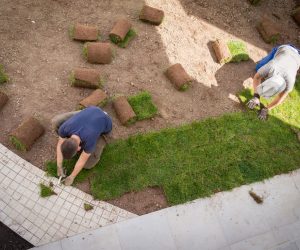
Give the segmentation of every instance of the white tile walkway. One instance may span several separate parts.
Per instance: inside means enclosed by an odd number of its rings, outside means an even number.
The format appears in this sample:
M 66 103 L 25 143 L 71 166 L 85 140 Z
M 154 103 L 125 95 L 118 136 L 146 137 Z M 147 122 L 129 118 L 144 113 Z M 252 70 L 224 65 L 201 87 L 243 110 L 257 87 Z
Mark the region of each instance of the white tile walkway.
M 0 144 L 0 220 L 9 227 L 35 246 L 37 246 L 62 239 L 66 237 L 128 219 L 137 216 L 133 214 L 102 201 L 95 201 L 92 196 L 72 187 L 60 186 L 57 185 L 58 179 L 46 176 L 45 172 L 27 162 Z M 54 191 L 58 194 L 47 198 L 41 198 L 39 194 L 40 190 L 39 184 L 42 183 L 48 185 L 51 180 L 54 185 Z M 92 205 L 95 208 L 86 213 L 83 206 L 84 202 Z
M 81 234 L 47 245 L 39 247 L 38 250 L 66 250 L 70 249 L 74 250 L 81 249 L 90 250 L 94 249 L 139 250 L 166 250 L 170 249 L 187 250 L 266 250 L 300 250 L 300 169 L 290 174 L 278 176 L 263 182 L 237 188 L 230 192 L 219 193 L 210 198 L 196 200 L 193 202 L 168 208 L 163 210 Z M 251 190 L 264 197 L 264 204 L 258 204 L 247 194 Z

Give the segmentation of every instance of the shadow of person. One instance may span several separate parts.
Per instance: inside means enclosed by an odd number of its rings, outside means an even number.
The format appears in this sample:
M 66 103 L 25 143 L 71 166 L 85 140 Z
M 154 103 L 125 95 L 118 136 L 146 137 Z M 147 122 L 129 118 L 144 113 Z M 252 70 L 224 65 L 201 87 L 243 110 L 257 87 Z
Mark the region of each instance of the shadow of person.
M 244 88 L 243 83 L 248 79 L 253 77 L 255 73 L 255 63 L 251 58 L 247 61 L 245 61 L 237 63 L 229 63 L 225 64 L 216 72 L 215 77 L 217 81 L 218 85 L 218 86 L 223 94 L 224 95 L 228 97 L 230 95 L 235 95 L 242 91 Z M 249 80 L 250 84 L 252 84 L 252 80 Z

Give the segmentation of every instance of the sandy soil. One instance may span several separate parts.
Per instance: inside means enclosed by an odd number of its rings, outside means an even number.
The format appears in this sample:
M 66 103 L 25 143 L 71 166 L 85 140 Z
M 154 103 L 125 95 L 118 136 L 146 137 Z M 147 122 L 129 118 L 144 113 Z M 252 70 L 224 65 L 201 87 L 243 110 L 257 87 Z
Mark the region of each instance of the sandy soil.
M 124 138 L 132 134 L 174 126 L 240 109 L 239 105 L 228 98 L 229 93 L 234 94 L 242 89 L 242 82 L 253 74 L 254 62 L 260 59 L 273 46 L 265 44 L 254 27 L 262 15 L 268 15 L 282 27 L 284 37 L 283 42 L 297 43 L 299 29 L 289 15 L 294 6 L 293 0 L 264 0 L 261 6 L 253 7 L 245 0 L 225 0 L 226 4 L 220 4 L 220 0 L 148 0 L 147 3 L 164 10 L 166 16 L 162 25 L 158 27 L 145 24 L 138 20 L 138 13 L 145 1 L 133 0 L 122 1 L 114 0 L 87 0 L 83 1 L 51 0 L 30 1 L 26 0 L 1 0 L 0 17 L 0 59 L 11 79 L 10 83 L 0 87 L 1 91 L 6 92 L 10 97 L 10 101 L 0 113 L 0 142 L 14 151 L 8 140 L 8 135 L 26 116 L 33 115 L 41 119 L 46 128 L 46 134 L 26 153 L 16 152 L 42 169 L 45 161 L 55 157 L 56 136 L 51 130 L 50 121 L 53 116 L 60 113 L 74 110 L 81 99 L 92 91 L 69 87 L 68 79 L 70 71 L 77 66 L 89 67 L 101 70 L 107 77 L 106 92 L 111 95 L 120 93 L 130 95 L 145 89 L 151 93 L 161 115 L 152 120 L 137 123 L 129 128 L 121 126 L 110 104 L 104 108 L 113 118 L 113 138 Z M 70 25 L 77 22 L 97 25 L 101 32 L 103 41 L 108 40 L 108 34 L 118 17 L 128 17 L 138 32 L 138 36 L 127 49 L 116 48 L 116 57 L 111 65 L 89 65 L 81 55 L 82 44 L 70 40 L 67 32 Z M 252 59 L 248 62 L 221 66 L 216 63 L 208 42 L 217 38 L 232 39 L 240 39 L 246 42 Z M 180 62 L 195 80 L 194 84 L 186 93 L 178 92 L 165 77 L 162 73 L 169 65 Z M 279 19 L 272 14 L 278 15 Z

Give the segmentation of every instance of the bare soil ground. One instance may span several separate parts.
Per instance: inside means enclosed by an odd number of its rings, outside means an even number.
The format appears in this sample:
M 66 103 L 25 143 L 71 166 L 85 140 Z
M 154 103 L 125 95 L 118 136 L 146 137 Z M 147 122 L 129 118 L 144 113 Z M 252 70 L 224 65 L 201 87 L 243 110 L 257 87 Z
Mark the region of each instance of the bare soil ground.
M 161 188 L 157 187 L 151 187 L 139 192 L 132 192 L 124 194 L 124 195 L 117 199 L 113 200 L 109 200 L 108 202 L 114 205 L 122 208 L 135 214 L 140 215 L 146 214 L 152 212 L 168 207 L 168 204 L 163 191 Z
M 241 90 L 243 81 L 254 74 L 254 64 L 273 47 L 263 42 L 255 28 L 262 15 L 268 15 L 283 28 L 283 43 L 298 43 L 299 29 L 290 16 L 291 11 L 295 7 L 293 0 L 262 0 L 262 4 L 257 7 L 251 6 L 247 0 L 227 0 L 222 3 L 218 0 L 148 0 L 147 3 L 165 11 L 165 19 L 161 26 L 157 27 L 142 23 L 138 19 L 138 14 L 145 1 L 137 0 L 120 1 L 116 0 L 87 0 L 83 1 L 51 0 L 32 1 L 28 0 L 2 0 L 0 11 L 0 60 L 12 80 L 0 88 L 10 96 L 9 102 L 0 113 L 0 142 L 40 168 L 44 168 L 45 160 L 54 159 L 57 138 L 50 125 L 51 118 L 57 114 L 74 110 L 81 99 L 89 95 L 92 90 L 72 88 L 68 81 L 71 70 L 78 66 L 98 69 L 106 75 L 107 82 L 104 88 L 109 95 L 122 94 L 131 95 L 143 90 L 149 91 L 161 114 L 152 120 L 139 122 L 128 128 L 121 126 L 110 103 L 104 108 L 113 118 L 113 128 L 112 139 L 125 138 L 133 134 L 175 126 L 197 120 L 239 110 L 240 106 L 228 98 L 228 94 L 234 94 Z M 116 57 L 110 65 L 89 65 L 82 56 L 82 43 L 71 41 L 68 35 L 68 28 L 76 22 L 98 25 L 101 33 L 101 40 L 106 41 L 116 19 L 127 16 L 132 22 L 134 28 L 139 34 L 126 49 L 116 48 Z M 16 152 L 7 139 L 10 131 L 29 115 L 37 116 L 46 127 L 46 134 L 26 153 Z M 241 39 L 247 44 L 251 60 L 247 62 L 222 66 L 216 63 L 208 42 L 217 38 L 230 39 Z M 191 88 L 183 93 L 176 90 L 163 74 L 164 70 L 174 63 L 181 63 L 195 80 Z

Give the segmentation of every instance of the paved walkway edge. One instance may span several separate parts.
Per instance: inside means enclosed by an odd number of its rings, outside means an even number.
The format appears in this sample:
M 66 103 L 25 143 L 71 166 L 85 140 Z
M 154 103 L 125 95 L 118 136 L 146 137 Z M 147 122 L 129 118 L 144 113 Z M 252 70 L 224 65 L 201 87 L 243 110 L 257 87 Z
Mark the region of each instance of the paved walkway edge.
M 12 152 L 0 143 L 0 219 L 3 223 L 35 246 L 41 245 L 68 237 L 87 231 L 105 226 L 131 218 L 136 217 L 136 215 L 105 202 L 94 200 L 92 196 L 83 192 L 76 188 L 57 185 L 58 178 L 48 177 L 45 172 L 29 163 Z M 47 198 L 40 197 L 40 189 L 39 184 L 42 183 L 49 185 L 50 181 L 54 184 L 53 188 L 57 195 L 54 195 Z M 92 204 L 93 209 L 87 212 L 84 209 L 84 203 Z
M 219 193 L 210 198 L 199 199 L 187 204 L 172 207 L 156 212 L 68 238 L 37 248 L 39 250 L 77 250 L 82 249 L 89 250 L 96 249 L 119 250 L 161 250 L 171 249 L 190 250 L 198 249 L 205 250 L 232 250 L 255 249 L 260 250 L 265 249 L 296 250 L 300 249 L 300 169 L 290 174 L 276 176 L 266 181 L 246 186 L 242 186 L 231 191 Z M 264 198 L 263 204 L 257 204 L 249 194 L 250 189 Z

